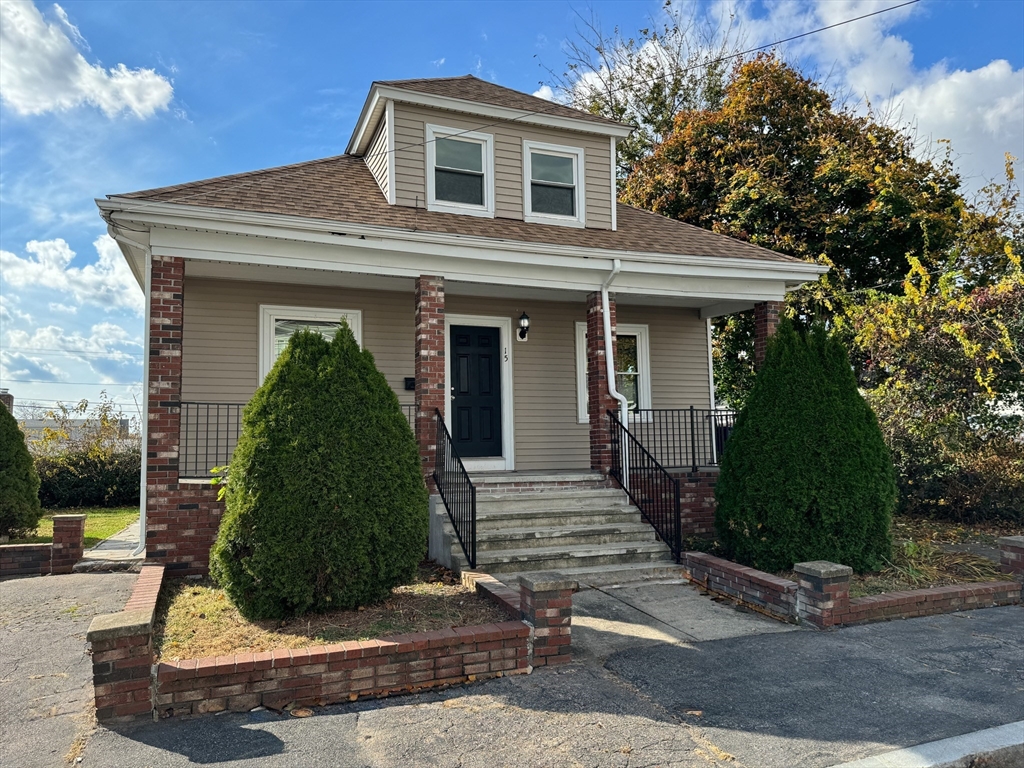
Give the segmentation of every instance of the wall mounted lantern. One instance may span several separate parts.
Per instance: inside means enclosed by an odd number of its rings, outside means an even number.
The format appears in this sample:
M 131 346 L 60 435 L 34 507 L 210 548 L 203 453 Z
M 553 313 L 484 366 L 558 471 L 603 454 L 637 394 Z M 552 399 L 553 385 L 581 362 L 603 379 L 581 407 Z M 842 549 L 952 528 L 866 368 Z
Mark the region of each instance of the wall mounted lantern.
M 528 333 L 530 328 L 530 318 L 524 310 L 519 319 L 519 324 L 518 339 L 521 341 L 526 341 L 528 337 Z

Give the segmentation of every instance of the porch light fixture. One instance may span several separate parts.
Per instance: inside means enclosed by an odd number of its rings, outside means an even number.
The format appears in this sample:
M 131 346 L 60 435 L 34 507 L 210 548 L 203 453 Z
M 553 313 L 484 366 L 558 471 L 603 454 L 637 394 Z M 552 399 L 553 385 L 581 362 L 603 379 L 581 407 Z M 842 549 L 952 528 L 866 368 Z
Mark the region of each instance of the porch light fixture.
M 525 310 L 521 315 L 518 322 L 519 324 L 518 339 L 521 341 L 527 341 L 530 324 L 530 319 Z

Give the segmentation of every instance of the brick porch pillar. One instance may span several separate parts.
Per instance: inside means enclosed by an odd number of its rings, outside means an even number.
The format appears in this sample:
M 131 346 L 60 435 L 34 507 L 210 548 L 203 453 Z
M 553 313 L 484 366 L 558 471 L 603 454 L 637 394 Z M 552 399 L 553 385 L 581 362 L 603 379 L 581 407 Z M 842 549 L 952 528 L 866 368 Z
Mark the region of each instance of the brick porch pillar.
M 431 475 L 433 471 L 436 439 L 436 421 L 435 408 L 445 413 L 446 406 L 445 377 L 445 298 L 443 277 L 423 275 L 417 278 L 415 285 L 416 306 L 415 317 L 415 372 L 416 436 L 419 446 L 423 473 L 429 489 L 433 492 L 434 487 Z
M 605 348 L 601 293 L 597 291 L 587 296 L 587 381 L 591 468 L 606 474 L 610 472 L 612 459 L 610 433 L 607 411 L 617 409 L 618 403 L 608 392 L 607 366 L 605 360 Z M 613 356 L 615 352 L 616 314 L 614 298 L 610 298 L 609 303 L 612 336 Z
M 149 331 L 150 339 L 147 446 L 144 458 L 147 468 L 147 530 L 141 534 L 146 537 L 148 560 L 169 563 L 178 563 L 180 556 L 177 551 L 181 537 L 193 533 L 185 522 L 178 520 L 176 492 L 178 488 L 181 385 L 184 259 L 177 257 L 152 256 L 152 265 Z
M 780 313 L 783 307 L 783 302 L 774 301 L 756 303 L 754 307 L 755 319 L 755 343 L 754 362 L 755 370 L 760 370 L 765 358 L 768 339 L 774 334 L 779 322 Z

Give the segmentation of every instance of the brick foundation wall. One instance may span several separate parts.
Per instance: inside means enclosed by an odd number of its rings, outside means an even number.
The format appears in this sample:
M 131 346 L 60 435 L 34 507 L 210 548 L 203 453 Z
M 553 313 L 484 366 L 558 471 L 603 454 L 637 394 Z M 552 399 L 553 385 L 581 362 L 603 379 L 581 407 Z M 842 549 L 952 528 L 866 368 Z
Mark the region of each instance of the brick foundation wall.
M 686 577 L 710 593 L 730 597 L 755 610 L 785 621 L 794 620 L 796 615 L 797 583 L 716 557 L 698 552 L 688 552 L 683 555 L 682 564 Z
M 0 545 L 0 580 L 52 574 L 58 575 L 71 573 L 75 564 L 81 559 L 84 551 L 84 530 L 86 514 L 72 514 L 68 515 L 55 515 L 53 519 L 53 543 Z
M 49 575 L 50 571 L 52 551 L 52 545 L 45 543 L 40 544 L 16 544 L 0 545 L 0 580 L 33 576 Z
M 590 467 L 606 475 L 610 472 L 612 459 L 611 444 L 611 434 L 607 411 L 617 411 L 618 403 L 609 395 L 605 346 L 601 291 L 588 294 L 586 311 L 587 325 L 586 337 L 588 409 L 590 432 Z M 616 312 L 614 298 L 609 298 L 613 356 L 615 352 Z
M 674 470 L 670 473 L 680 482 L 681 536 L 685 538 L 692 537 L 712 538 L 716 535 L 714 526 L 716 506 L 714 489 L 719 476 L 718 469 L 694 472 Z
M 155 609 L 165 571 L 164 566 L 145 566 L 122 613 L 94 617 L 87 636 L 92 648 L 97 718 L 102 721 L 125 720 L 145 716 L 196 715 L 227 710 L 247 711 L 261 705 L 278 710 L 289 704 L 320 705 L 413 692 L 512 674 L 530 673 L 533 668 L 571 661 L 571 601 L 577 583 L 557 578 L 524 582 L 518 593 L 485 574 L 472 574 L 471 582 L 518 620 L 473 627 L 463 627 L 365 641 L 156 663 L 152 640 Z
M 149 495 L 146 538 L 146 560 L 164 564 L 173 576 L 207 575 L 209 567 L 209 552 L 216 539 L 225 504 L 217 500 L 218 488 L 206 482 L 200 483 L 159 483 L 158 500 Z

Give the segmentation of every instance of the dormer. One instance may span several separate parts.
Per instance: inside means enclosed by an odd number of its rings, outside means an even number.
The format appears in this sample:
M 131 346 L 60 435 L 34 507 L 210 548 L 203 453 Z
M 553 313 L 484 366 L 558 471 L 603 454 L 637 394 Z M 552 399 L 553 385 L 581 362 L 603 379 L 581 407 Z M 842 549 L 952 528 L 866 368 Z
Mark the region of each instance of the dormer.
M 413 207 L 441 213 L 517 220 L 552 226 L 615 229 L 615 171 L 616 141 L 630 134 L 632 127 L 468 76 L 453 78 L 374 82 L 346 151 L 363 158 L 386 199 L 391 205 Z

